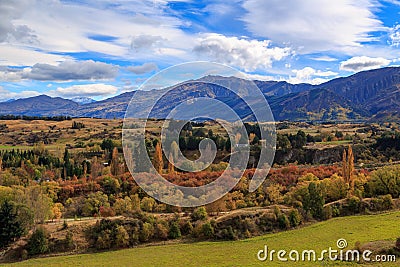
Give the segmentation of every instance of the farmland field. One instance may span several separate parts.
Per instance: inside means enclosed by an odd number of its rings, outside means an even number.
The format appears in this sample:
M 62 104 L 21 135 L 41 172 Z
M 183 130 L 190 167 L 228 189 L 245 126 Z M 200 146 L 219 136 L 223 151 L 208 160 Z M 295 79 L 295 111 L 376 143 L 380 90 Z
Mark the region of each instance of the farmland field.
M 267 261 L 263 262 L 258 261 L 256 256 L 258 251 L 266 245 L 271 249 L 279 250 L 284 249 L 288 251 L 295 249 L 299 251 L 314 249 L 317 253 L 330 247 L 336 249 L 336 241 L 341 238 L 347 239 L 349 249 L 353 249 L 358 240 L 362 244 L 374 241 L 383 240 L 394 242 L 400 234 L 400 211 L 376 215 L 369 215 L 338 218 L 294 230 L 266 235 L 241 241 L 219 242 L 205 242 L 186 244 L 179 244 L 159 246 L 151 246 L 92 254 L 86 254 L 37 259 L 1 266 L 280 266 L 286 263 L 278 263 L 276 257 L 274 262 Z M 288 262 L 286 266 L 344 266 L 363 266 L 353 263 L 339 263 L 327 262 L 323 263 L 309 262 Z M 398 266 L 398 263 L 386 263 L 381 265 L 369 264 L 364 266 Z

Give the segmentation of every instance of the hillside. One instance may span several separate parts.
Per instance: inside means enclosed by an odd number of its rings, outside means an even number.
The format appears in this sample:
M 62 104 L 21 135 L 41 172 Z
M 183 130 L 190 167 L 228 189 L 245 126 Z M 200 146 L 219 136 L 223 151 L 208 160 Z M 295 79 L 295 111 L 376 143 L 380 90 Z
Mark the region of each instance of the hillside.
M 330 90 L 322 89 L 316 89 L 308 91 L 302 92 L 295 94 L 290 94 L 269 102 L 276 120 L 307 120 L 330 121 L 363 120 L 368 113 L 362 109 L 353 105 L 351 101 L 342 96 L 336 94 Z
M 276 257 L 274 262 L 267 261 L 263 262 L 257 260 L 257 252 L 268 245 L 269 249 L 283 249 L 288 250 L 295 249 L 300 251 L 312 249 L 319 252 L 330 247 L 336 249 L 336 241 L 341 238 L 347 239 L 348 249 L 353 249 L 357 240 L 363 244 L 374 241 L 387 240 L 392 244 L 399 235 L 393 229 L 397 227 L 400 222 L 400 211 L 386 214 L 364 216 L 342 217 L 319 223 L 299 229 L 267 235 L 240 241 L 208 242 L 141 247 L 130 249 L 92 254 L 87 254 L 38 259 L 34 259 L 4 266 L 110 266 L 117 264 L 121 266 L 281 266 Z M 290 266 L 316 266 L 316 262 L 286 262 Z M 398 263 L 387 262 L 379 266 L 398 266 Z M 349 266 L 349 263 L 336 262 L 334 266 Z M 374 242 L 368 245 L 373 246 Z
M 399 119 L 400 101 L 400 68 L 391 67 L 361 72 L 348 77 L 338 78 L 317 86 L 306 84 L 293 85 L 286 82 L 266 81 L 255 81 L 270 104 L 275 120 L 308 121 L 312 120 L 323 121 L 372 121 L 395 120 Z M 53 116 L 58 115 L 68 115 L 74 117 L 123 118 L 128 104 L 132 97 L 135 96 L 130 116 L 142 118 L 151 108 L 150 104 L 159 95 L 152 91 L 137 91 L 124 93 L 118 96 L 101 101 L 85 104 L 80 104 L 60 98 L 51 98 L 47 96 L 40 96 L 8 102 L 0 103 L 0 114 Z M 246 88 L 247 81 L 232 77 L 207 76 L 197 81 L 190 81 L 173 87 L 157 104 L 151 112 L 151 116 L 155 118 L 164 118 L 175 106 L 188 100 L 200 97 L 214 98 L 223 102 L 235 110 L 239 117 L 251 120 L 251 112 L 245 103 L 235 94 L 225 89 L 221 84 L 225 87 L 231 87 L 242 95 L 248 95 Z M 208 114 L 214 116 L 219 112 L 211 109 Z
M 0 114 L 24 115 L 35 116 L 53 116 L 70 115 L 71 110 L 76 109 L 79 105 L 79 104 L 71 100 L 64 99 L 59 97 L 54 98 L 44 95 L 23 99 L 20 99 L 9 102 L 0 103 Z

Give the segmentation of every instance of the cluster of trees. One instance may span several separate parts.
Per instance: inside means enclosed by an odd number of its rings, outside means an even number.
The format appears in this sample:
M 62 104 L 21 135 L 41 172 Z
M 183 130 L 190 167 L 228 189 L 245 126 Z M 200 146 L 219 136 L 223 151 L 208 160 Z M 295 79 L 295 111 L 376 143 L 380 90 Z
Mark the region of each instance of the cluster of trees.
M 92 246 L 99 250 L 132 246 L 142 243 L 153 241 L 158 241 L 192 236 L 191 237 L 206 239 L 214 238 L 214 230 L 215 222 L 209 219 L 205 207 L 201 207 L 194 210 L 190 218 L 184 218 L 176 213 L 170 218 L 163 218 L 140 212 L 135 212 L 126 220 L 116 219 L 112 220 L 106 219 L 99 220 L 88 232 L 89 241 Z
M 352 172 L 351 178 L 346 178 L 346 172 L 334 166 L 301 168 L 293 166 L 272 170 L 263 186 L 256 193 L 248 194 L 248 182 L 252 175 L 252 170 L 248 170 L 238 184 L 224 199 L 224 203 L 216 205 L 220 211 L 246 207 L 261 206 L 272 204 L 289 204 L 298 207 L 296 200 L 302 202 L 303 206 L 308 207 L 307 197 L 296 198 L 296 194 L 304 191 L 303 185 L 312 182 L 319 184 L 322 188 L 325 203 L 327 203 L 345 198 L 351 193 L 361 198 L 390 194 L 396 199 L 399 195 L 400 189 L 396 185 L 399 176 L 397 168 L 391 169 L 387 167 L 369 174 Z M 71 179 L 59 180 L 55 177 L 48 182 L 42 181 L 41 185 L 47 191 L 52 192 L 54 203 L 60 202 L 68 216 L 104 216 L 108 214 L 121 214 L 128 213 L 133 210 L 157 211 L 164 212 L 172 209 L 158 202 L 149 200 L 136 184 L 132 177 L 125 172 L 115 147 L 110 166 L 106 167 L 95 160 L 91 165 L 91 173 L 87 172 L 85 176 L 75 176 Z M 213 164 L 214 170 L 195 173 L 175 173 L 163 174 L 167 179 L 174 183 L 186 186 L 197 186 L 209 183 L 218 178 L 225 166 L 219 169 Z M 4 185 L 14 186 L 22 183 L 17 183 L 19 178 L 7 170 L 0 173 L 0 181 Z M 68 158 L 67 156 L 63 168 L 68 169 Z M 34 179 L 34 176 L 27 175 L 26 179 Z M 24 164 L 24 169 L 30 168 L 29 164 Z M 343 175 L 339 175 L 342 171 Z
M 21 167 L 22 162 L 30 162 L 36 164 L 34 165 L 49 166 L 55 167 L 57 168 L 61 166 L 59 158 L 53 156 L 46 152 L 39 150 L 41 149 L 25 150 L 23 151 L 18 149 L 14 149 L 10 151 L 0 151 L 0 162 L 2 163 L 0 167 L 4 169 Z
M 234 240 L 243 238 L 247 238 L 269 232 L 273 232 L 281 230 L 286 230 L 291 228 L 295 228 L 302 224 L 303 220 L 302 216 L 297 209 L 281 209 L 279 206 L 275 205 L 270 208 L 272 209 L 259 213 L 244 213 L 236 216 L 232 216 L 226 220 L 219 221 L 218 223 L 214 223 L 215 227 L 213 239 Z
M 79 122 L 73 121 L 72 125 L 72 129 L 75 129 L 79 130 L 85 128 L 85 124 L 81 122 Z
M 80 154 L 71 154 L 66 148 L 62 158 L 53 157 L 42 145 L 26 151 L 14 150 L 0 152 L 0 215 L 2 232 L 10 234 L 0 236 L 1 245 L 6 246 L 25 233 L 36 222 L 65 217 L 93 216 L 106 217 L 117 215 L 124 215 L 138 219 L 131 225 L 104 221 L 95 227 L 97 235 L 92 237 L 99 249 L 132 245 L 136 242 L 145 242 L 160 238 L 171 239 L 186 235 L 203 238 L 236 239 L 279 228 L 284 229 L 297 226 L 300 222 L 313 219 L 321 220 L 335 216 L 371 211 L 388 209 L 394 206 L 393 199 L 400 197 L 400 166 L 396 165 L 382 168 L 372 172 L 362 170 L 356 171 L 354 167 L 354 155 L 351 147 L 343 152 L 342 169 L 338 166 L 323 166 L 305 167 L 289 166 L 277 169 L 272 169 L 263 185 L 251 194 L 247 190 L 254 170 L 248 169 L 233 190 L 223 198 L 198 210 L 186 209 L 182 210 L 193 214 L 189 220 L 178 219 L 163 221 L 144 215 L 140 212 L 180 212 L 182 209 L 166 205 L 151 198 L 139 188 L 130 174 L 122 157 L 120 147 L 110 139 L 104 139 L 100 147 L 104 151 L 101 159 L 95 157 L 89 160 Z M 224 162 L 213 164 L 205 171 L 193 173 L 181 172 L 171 164 L 165 165 L 166 159 L 162 152 L 161 145 L 157 140 L 147 141 L 156 170 L 171 182 L 185 186 L 200 186 L 211 182 L 220 176 L 227 166 Z M 278 205 L 290 206 L 290 211 L 278 211 L 255 218 L 236 218 L 230 225 L 219 224 L 209 219 L 207 213 L 226 211 L 248 207 Z M 220 143 L 219 148 L 228 152 L 226 148 L 229 139 L 193 125 L 186 125 L 179 144 L 171 143 L 174 148 L 169 156 L 173 160 L 181 145 L 188 147 L 190 139 L 195 149 L 202 138 L 210 138 Z M 294 134 L 278 135 L 278 148 L 283 149 L 295 148 L 300 150 L 308 141 L 309 137 L 301 130 Z M 246 129 L 253 145 L 259 142 L 260 128 L 254 125 L 246 125 Z M 377 144 L 380 149 L 386 149 L 398 136 L 382 137 Z M 139 155 L 148 151 L 136 151 Z M 252 224 L 258 222 L 256 227 Z
M 203 128 L 198 128 L 193 131 L 193 130 L 182 131 L 182 132 L 179 138 L 179 147 L 182 151 L 189 150 L 198 150 L 200 142 L 205 138 L 209 138 L 214 141 L 218 150 L 223 150 L 230 151 L 231 147 L 231 143 L 229 138 L 226 138 L 218 134 L 214 135 L 212 131 L 207 131 Z
M 381 150 L 393 150 L 400 151 L 400 132 L 385 132 L 380 136 L 376 138 L 376 142 L 375 147 Z
M 276 144 L 277 149 L 286 150 L 294 148 L 295 149 L 300 149 L 304 147 L 302 146 L 305 146 L 307 142 L 307 137 L 304 131 L 300 130 L 299 130 L 296 135 L 290 134 L 277 134 L 277 146 Z
M 23 227 L 25 223 L 20 215 L 22 208 L 17 205 L 13 202 L 6 200 L 0 205 L 0 249 L 5 247 L 16 240 L 18 238 L 27 232 L 27 227 Z
M 27 121 L 36 120 L 55 121 L 60 121 L 71 120 L 72 118 L 68 116 L 43 116 L 45 117 L 37 116 L 18 115 L 0 115 L 0 120 L 29 120 Z
M 68 149 L 66 148 L 64 152 L 62 169 L 61 178 L 66 179 L 76 176 L 77 177 L 85 177 L 89 174 L 91 173 L 91 165 L 90 161 L 86 160 L 82 160 L 82 162 L 80 162 L 72 160 Z
M 37 223 L 42 223 L 48 219 L 53 218 L 60 218 L 62 210 L 60 207 L 62 207 L 61 203 L 54 204 L 53 200 L 50 196 L 56 197 L 53 190 L 47 190 L 41 186 L 37 185 L 28 187 L 16 186 L 8 187 L 0 186 L 0 247 L 4 247 L 24 235 Z
M 306 134 L 304 131 L 300 130 L 294 135 L 292 134 L 277 134 L 277 148 L 286 151 L 290 149 L 301 149 L 308 143 L 326 142 L 344 140 L 352 140 L 355 138 L 347 134 L 346 136 L 340 131 L 337 130 L 333 133 L 322 133 L 312 136 L 314 135 Z
M 232 240 L 249 237 L 267 232 L 292 228 L 312 219 L 322 220 L 334 217 L 372 211 L 380 211 L 390 209 L 395 206 L 393 198 L 399 197 L 400 188 L 391 185 L 400 184 L 400 166 L 386 167 L 370 173 L 353 172 L 352 177 L 353 187 L 341 176 L 336 173 L 331 174 L 341 169 L 317 167 L 307 169 L 292 166 L 274 171 L 259 189 L 253 193 L 248 193 L 248 184 L 252 172 L 248 171 L 235 188 L 223 198 L 206 206 L 195 209 L 184 209 L 191 217 L 177 215 L 166 217 L 153 216 L 148 212 L 182 212 L 180 208 L 168 206 L 149 197 L 136 185 L 129 174 L 112 175 L 111 173 L 99 176 L 95 180 L 87 179 L 60 180 L 56 182 L 43 182 L 39 185 L 23 187 L 19 186 L 0 187 L 0 241 L 3 248 L 26 233 L 33 226 L 34 222 L 42 222 L 48 219 L 59 219 L 63 217 L 88 216 L 99 216 L 104 217 L 123 215 L 130 219 L 118 220 L 101 220 L 88 232 L 90 243 L 98 250 L 133 246 L 139 243 L 187 237 L 202 239 L 224 239 Z M 48 236 L 43 230 L 37 229 L 31 237 L 26 248 L 27 255 L 34 255 L 47 252 L 56 245 L 49 241 Z M 271 211 L 258 214 L 243 213 L 218 222 L 211 219 L 208 214 L 253 206 L 271 207 Z M 74 249 L 73 234 L 68 233 L 62 243 L 63 248 Z M 283 177 L 292 176 L 290 180 L 279 180 Z

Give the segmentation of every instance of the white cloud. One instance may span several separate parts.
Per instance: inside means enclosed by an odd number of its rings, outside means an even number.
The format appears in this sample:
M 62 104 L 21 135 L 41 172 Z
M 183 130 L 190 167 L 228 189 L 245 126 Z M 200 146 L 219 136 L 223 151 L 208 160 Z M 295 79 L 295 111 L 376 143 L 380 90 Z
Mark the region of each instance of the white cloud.
M 293 70 L 293 73 L 297 74 L 296 75 L 295 77 L 290 77 L 288 81 L 289 83 L 296 84 L 303 83 L 316 84 L 320 84 L 331 80 L 326 77 L 334 78 L 333 77 L 338 75 L 338 73 L 330 71 L 326 71 L 316 70 L 310 67 L 306 67 L 300 70 Z
M 162 45 L 162 42 L 166 40 L 163 37 L 159 36 L 155 36 L 144 34 L 143 35 L 133 36 L 131 44 L 131 48 L 138 52 L 142 51 L 144 49 L 146 50 L 153 49 L 157 48 Z
M 41 52 L 28 48 L 14 45 L 6 44 L 0 44 L 0 64 L 4 65 L 13 66 L 31 66 L 37 63 L 57 64 L 58 63 L 66 60 L 71 57 L 52 54 L 45 52 Z
M 384 2 L 390 3 L 391 4 L 400 6 L 400 1 L 398 0 L 381 0 Z
M 399 47 L 400 45 L 400 24 L 399 24 L 395 26 L 390 30 L 389 38 L 389 42 L 392 46 Z
M 115 78 L 119 72 L 119 68 L 114 65 L 101 62 L 96 62 L 92 60 L 84 61 L 79 61 L 77 62 L 68 60 L 55 65 L 40 63 L 33 65 L 33 67 L 19 68 L 13 68 L 5 66 L 0 66 L 0 80 L 5 81 L 37 80 L 38 81 L 56 81 L 61 82 L 79 80 L 109 80 Z
M 352 72 L 356 72 L 374 69 L 380 68 L 388 65 L 392 62 L 391 61 L 384 58 L 378 57 L 380 58 L 373 58 L 365 56 L 362 56 L 358 57 L 354 57 L 342 62 L 341 61 L 340 70 L 343 70 Z
M 21 80 L 22 70 L 20 69 L 16 69 L 10 68 L 6 66 L 0 66 L 0 81 L 7 82 L 17 82 Z
M 29 1 L 25 0 L 12 0 L 14 1 L 5 0 L 0 3 L 0 13 L 2 17 L 0 21 L 0 42 L 9 41 L 17 41 L 23 43 L 33 43 L 37 42 L 36 37 L 32 30 L 26 25 L 17 25 L 14 20 L 18 18 L 28 9 L 29 5 Z
M 255 80 L 260 81 L 276 81 L 280 79 L 275 78 L 277 77 L 267 75 L 255 74 L 246 74 L 246 79 L 252 80 L 255 81 Z
M 270 41 L 264 41 L 241 39 L 234 37 L 229 37 L 219 34 L 204 34 L 198 41 L 198 45 L 194 46 L 194 51 L 201 57 L 205 56 L 209 59 L 225 64 L 231 64 L 247 71 L 253 71 L 260 68 L 272 67 L 273 61 L 279 61 L 290 55 L 290 49 L 288 48 L 270 47 Z
M 25 71 L 21 78 L 28 79 L 44 81 L 61 81 L 84 80 L 102 80 L 111 79 L 116 77 L 118 73 L 118 67 L 114 65 L 101 62 L 96 62 L 92 60 L 88 60 L 86 61 L 75 62 L 73 61 L 66 61 L 61 63 L 57 65 L 41 64 L 35 64 L 29 71 Z
M 112 85 L 100 84 L 88 84 L 84 85 L 75 85 L 68 87 L 65 88 L 59 87 L 55 90 L 49 91 L 48 94 L 52 96 L 71 97 L 88 97 L 103 96 L 107 96 L 115 94 L 118 90 L 119 89 Z
M 245 0 L 243 6 L 248 12 L 243 19 L 247 25 L 248 30 L 258 36 L 270 39 L 275 42 L 289 44 L 298 49 L 298 53 L 304 53 L 333 50 L 340 51 L 345 51 L 352 47 L 360 47 L 361 43 L 373 40 L 369 33 L 383 29 L 382 22 L 376 18 L 372 11 L 378 5 L 376 0 L 342 0 L 338 1 L 324 0 L 288 0 L 283 3 L 279 0 L 270 0 L 266 2 L 263 0 Z
M 329 56 L 319 56 L 315 57 L 311 58 L 311 59 L 316 61 L 331 62 L 337 61 L 337 59 Z
M 8 90 L 7 90 L 0 86 L 0 102 L 3 102 L 10 99 L 16 99 L 32 97 L 37 96 L 42 94 L 40 92 L 27 90 L 19 92 L 12 92 Z
M 143 65 L 135 66 L 129 66 L 127 69 L 132 72 L 139 75 L 151 72 L 157 70 L 158 70 L 158 66 L 154 63 L 144 63 Z
M 1 64 L 17 66 L 31 66 L 36 63 L 53 63 L 63 61 L 66 57 L 51 54 L 45 51 L 50 51 L 58 53 L 95 52 L 120 58 L 140 60 L 163 56 L 168 57 L 171 51 L 177 54 L 175 50 L 190 51 L 194 41 L 193 35 L 187 34 L 179 28 L 186 23 L 172 15 L 169 9 L 169 1 L 136 0 L 126 1 L 85 1 L 81 2 L 75 1 L 41 0 L 18 0 L 14 1 L 0 1 L 0 10 L 2 17 L 0 23 L 0 42 L 2 46 L 0 53 Z M 8 38 L 15 35 L 15 28 L 27 36 L 34 33 L 35 40 L 26 45 L 27 41 L 20 38 Z M 97 39 L 92 36 L 109 36 L 113 38 L 107 40 Z M 15 50 L 16 45 L 28 57 L 17 54 Z M 153 45 L 161 49 L 158 54 L 154 56 Z M 3 9 L 10 10 L 7 16 L 3 17 Z M 156 37 L 155 43 L 146 37 Z M 39 54 L 47 58 L 38 60 Z M 18 13 L 13 10 L 24 10 Z M 4 52 L 3 48 L 9 50 Z

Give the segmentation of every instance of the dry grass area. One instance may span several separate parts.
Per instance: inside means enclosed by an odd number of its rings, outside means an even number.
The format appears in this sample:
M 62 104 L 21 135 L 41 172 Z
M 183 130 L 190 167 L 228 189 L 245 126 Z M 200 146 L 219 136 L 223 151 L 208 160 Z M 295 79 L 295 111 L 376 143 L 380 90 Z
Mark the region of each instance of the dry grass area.
M 101 143 L 103 139 L 108 138 L 119 140 L 121 135 L 122 120 L 91 119 L 87 118 L 82 118 L 58 122 L 54 121 L 34 120 L 30 121 L 20 120 L 0 120 L 0 125 L 4 124 L 8 127 L 0 133 L 0 150 L 19 149 L 29 149 L 36 143 L 44 142 L 45 146 L 48 150 L 56 155 L 63 153 L 64 148 L 67 146 L 71 148 L 75 147 L 81 141 L 84 146 L 95 143 Z M 79 130 L 71 128 L 74 121 L 85 124 L 85 128 Z
M 341 131 L 344 135 L 348 134 L 353 136 L 358 131 L 365 128 L 365 124 L 348 124 L 350 123 L 342 124 L 321 124 L 311 125 L 303 123 L 292 123 L 289 128 L 277 131 L 282 134 L 296 134 L 298 130 L 301 130 L 308 134 L 315 136 L 322 133 L 334 133 L 337 131 Z M 367 134 L 361 134 L 362 137 L 366 137 L 370 135 Z M 372 124 L 372 126 L 380 127 L 378 125 Z
M 85 151 L 96 151 L 92 148 L 100 145 L 103 140 L 108 138 L 113 140 L 117 146 L 121 146 L 123 119 L 103 119 L 77 118 L 59 122 L 55 121 L 35 120 L 30 121 L 26 120 L 0 120 L 0 125 L 6 125 L 6 129 L 0 130 L 0 150 L 8 150 L 15 149 L 26 150 L 31 149 L 36 144 L 43 142 L 46 149 L 52 153 L 55 157 L 62 157 L 66 146 L 73 153 Z M 377 129 L 389 130 L 394 125 L 385 125 L 381 126 L 373 124 L 369 125 L 361 124 L 317 124 L 313 125 L 299 122 L 287 124 L 286 127 L 282 127 L 282 123 L 277 123 L 278 133 L 283 134 L 295 134 L 300 130 L 312 136 L 328 134 L 332 136 L 338 131 L 342 132 L 344 136 L 348 135 L 353 137 L 356 133 L 363 140 L 370 140 L 372 132 L 366 128 L 373 127 Z M 146 137 L 150 140 L 159 138 L 165 121 L 161 120 L 148 120 L 146 123 Z M 305 148 L 314 149 L 325 149 L 350 144 L 352 140 L 334 140 L 322 142 L 312 143 L 307 144 Z M 226 133 L 222 126 L 215 122 L 205 122 L 204 128 L 206 132 L 211 129 L 215 135 L 218 134 L 222 136 L 227 137 Z M 189 159 L 198 159 L 198 151 L 186 151 L 185 154 Z M 83 123 L 86 127 L 79 130 L 71 128 L 73 122 Z M 127 125 L 135 125 L 134 121 L 128 121 Z M 225 155 L 219 155 L 217 160 L 221 160 Z M 134 134 L 138 129 L 131 130 Z

